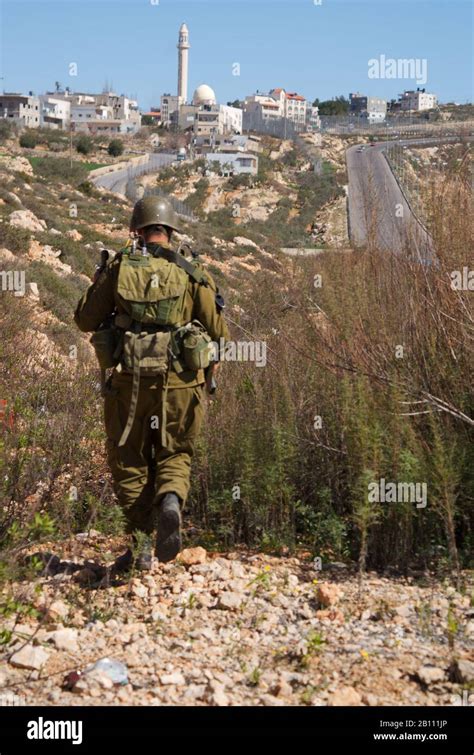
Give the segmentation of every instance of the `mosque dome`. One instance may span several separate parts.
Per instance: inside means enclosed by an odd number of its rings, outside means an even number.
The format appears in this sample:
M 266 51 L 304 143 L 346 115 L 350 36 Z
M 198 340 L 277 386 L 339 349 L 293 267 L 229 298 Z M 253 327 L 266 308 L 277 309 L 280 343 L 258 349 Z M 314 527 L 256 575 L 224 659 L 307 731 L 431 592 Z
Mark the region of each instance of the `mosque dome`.
M 212 88 L 206 84 L 201 84 L 195 89 L 193 96 L 193 105 L 197 106 L 208 105 L 216 105 L 216 97 L 214 92 Z

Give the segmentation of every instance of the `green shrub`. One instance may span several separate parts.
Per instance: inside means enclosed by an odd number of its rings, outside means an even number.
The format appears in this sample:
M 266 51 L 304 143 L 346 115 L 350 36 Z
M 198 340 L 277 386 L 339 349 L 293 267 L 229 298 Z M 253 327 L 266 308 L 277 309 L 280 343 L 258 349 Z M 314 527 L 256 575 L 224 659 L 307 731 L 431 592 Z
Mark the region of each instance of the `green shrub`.
M 118 139 L 114 139 L 109 143 L 108 150 L 108 154 L 114 157 L 117 157 L 123 154 L 124 150 L 124 146 L 122 141 Z
M 27 131 L 22 133 L 19 140 L 19 143 L 22 148 L 34 149 L 38 143 L 38 139 L 36 135 L 33 131 Z
M 76 138 L 75 145 L 76 151 L 81 154 L 86 155 L 90 154 L 94 148 L 93 140 L 88 135 L 82 134 Z
M 13 253 L 26 253 L 29 249 L 31 238 L 31 234 L 27 229 L 11 226 L 8 222 L 0 223 L 0 247 L 4 247 Z

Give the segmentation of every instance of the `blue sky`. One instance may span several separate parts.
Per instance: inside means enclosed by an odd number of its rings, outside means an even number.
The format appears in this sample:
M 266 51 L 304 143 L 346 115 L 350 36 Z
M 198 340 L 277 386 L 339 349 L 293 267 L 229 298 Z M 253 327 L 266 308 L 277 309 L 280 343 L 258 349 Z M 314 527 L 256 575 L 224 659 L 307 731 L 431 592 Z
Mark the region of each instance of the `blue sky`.
M 427 91 L 435 91 L 442 101 L 472 102 L 473 86 L 473 49 L 472 6 L 469 0 L 369 0 L 321 0 L 320 6 L 310 0 L 111 0 L 1 0 L 1 72 L 3 90 L 40 93 L 53 88 L 56 80 L 76 91 L 101 91 L 107 79 L 117 92 L 137 96 L 143 109 L 157 103 L 162 92 L 177 93 L 177 39 L 180 22 L 186 21 L 191 35 L 189 94 L 203 81 L 214 87 L 220 103 L 277 86 L 296 91 L 311 99 L 324 99 L 358 90 L 374 96 L 396 97 L 403 89 L 417 87 L 410 79 L 369 79 L 368 60 L 381 57 L 427 59 Z M 69 64 L 77 63 L 78 76 L 69 76 Z M 234 63 L 240 64 L 240 76 L 232 75 Z

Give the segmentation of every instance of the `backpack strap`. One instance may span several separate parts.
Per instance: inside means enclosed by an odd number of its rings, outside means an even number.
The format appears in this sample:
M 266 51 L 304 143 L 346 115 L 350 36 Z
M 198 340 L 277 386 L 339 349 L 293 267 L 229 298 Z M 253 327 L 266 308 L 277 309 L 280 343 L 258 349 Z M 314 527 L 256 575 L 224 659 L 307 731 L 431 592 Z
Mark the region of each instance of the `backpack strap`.
M 181 268 L 196 282 L 201 285 L 207 286 L 208 282 L 204 273 L 196 269 L 195 265 L 190 262 L 182 255 L 170 249 L 160 247 L 159 256 L 175 264 Z

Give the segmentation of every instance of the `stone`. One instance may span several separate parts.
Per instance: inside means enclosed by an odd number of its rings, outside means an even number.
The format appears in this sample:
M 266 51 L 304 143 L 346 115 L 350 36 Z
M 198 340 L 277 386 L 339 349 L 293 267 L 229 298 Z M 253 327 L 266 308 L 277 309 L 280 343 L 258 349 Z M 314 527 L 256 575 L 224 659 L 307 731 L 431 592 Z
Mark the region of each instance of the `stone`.
M 147 598 L 148 594 L 148 590 L 146 586 L 141 583 L 139 579 L 133 579 L 130 584 L 130 588 L 132 595 L 141 599 Z
M 416 672 L 416 677 L 423 685 L 428 686 L 433 683 L 444 680 L 445 675 L 445 671 L 438 667 L 432 665 L 428 665 L 421 666 Z
M 362 696 L 362 702 L 371 707 L 377 706 L 379 705 L 379 701 L 377 697 L 373 694 L 371 693 L 364 693 Z
M 11 251 L 6 248 L 1 248 L 0 251 L 0 262 L 4 263 L 6 262 L 7 263 L 15 261 L 16 257 L 15 256 Z
M 466 659 L 456 659 L 451 665 L 449 669 L 449 677 L 452 682 L 463 684 L 468 684 L 474 681 L 474 662 Z
M 37 218 L 31 210 L 16 210 L 9 215 L 9 224 L 12 226 L 19 227 L 33 232 L 42 232 L 46 230 L 47 226 L 45 221 Z
M 407 618 L 411 615 L 412 611 L 411 606 L 407 604 L 402 605 L 398 606 L 395 609 L 395 613 L 400 617 Z
M 165 686 L 169 685 L 184 686 L 186 683 L 185 679 L 182 673 L 178 671 L 176 671 L 168 674 L 164 674 L 160 676 L 160 683 Z
M 65 602 L 60 600 L 56 600 L 48 607 L 47 611 L 47 615 L 49 619 L 64 619 L 68 617 L 69 613 L 69 606 Z
M 38 284 L 35 282 L 29 282 L 28 286 L 29 288 L 29 295 L 28 293 L 29 298 L 35 301 L 39 301 L 40 299 L 40 295 L 38 287 Z
M 19 172 L 24 173 L 30 176 L 34 176 L 34 172 L 31 163 L 25 158 L 19 156 L 15 157 L 5 155 L 1 155 L 0 159 L 2 166 L 6 168 L 8 172 Z
M 359 693 L 352 686 L 345 686 L 335 690 L 329 698 L 328 705 L 333 707 L 340 706 L 358 706 L 362 704 L 362 699 Z
M 277 697 L 286 698 L 291 697 L 293 693 L 293 689 L 289 683 L 282 677 L 277 683 L 272 686 L 270 690 L 273 695 Z
M 341 595 L 340 589 L 337 585 L 327 584 L 318 585 L 317 592 L 317 599 L 320 604 L 325 607 L 333 606 L 339 602 Z
M 177 560 L 181 563 L 186 566 L 191 566 L 205 563 L 207 559 L 207 553 L 205 549 L 199 546 L 198 547 L 185 549 L 178 554 Z
M 71 229 L 67 231 L 66 231 L 65 235 L 69 238 L 75 241 L 81 241 L 83 237 L 81 233 L 76 229 Z
M 185 700 L 201 700 L 206 696 L 207 686 L 204 684 L 189 684 L 183 696 Z
M 58 650 L 62 650 L 74 653 L 79 651 L 77 631 L 71 628 L 64 628 L 52 632 L 49 638 Z
M 97 688 L 106 690 L 113 689 L 114 684 L 107 674 L 99 670 L 95 669 L 81 675 L 71 691 L 77 694 L 90 694 L 93 688 Z
M 254 248 L 258 250 L 259 248 L 257 244 L 255 242 L 248 238 L 241 236 L 237 236 L 233 238 L 233 243 L 239 246 L 249 246 Z
M 223 610 L 236 611 L 240 608 L 243 598 L 240 594 L 231 592 L 223 592 L 219 597 L 217 607 Z
M 333 608 L 331 609 L 321 609 L 316 611 L 315 615 L 318 619 L 323 620 L 328 620 L 336 622 L 341 624 L 345 622 L 344 614 L 338 609 Z
M 15 667 L 34 670 L 40 670 L 46 663 L 49 657 L 49 655 L 42 647 L 29 645 L 27 644 L 13 655 L 10 659 L 10 664 Z
M 224 690 L 224 686 L 215 682 L 210 682 L 210 687 L 212 691 L 210 698 L 211 702 L 215 705 L 220 707 L 224 707 L 229 705 L 229 699 Z

